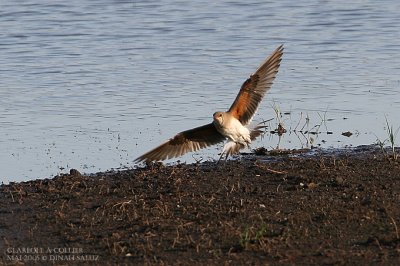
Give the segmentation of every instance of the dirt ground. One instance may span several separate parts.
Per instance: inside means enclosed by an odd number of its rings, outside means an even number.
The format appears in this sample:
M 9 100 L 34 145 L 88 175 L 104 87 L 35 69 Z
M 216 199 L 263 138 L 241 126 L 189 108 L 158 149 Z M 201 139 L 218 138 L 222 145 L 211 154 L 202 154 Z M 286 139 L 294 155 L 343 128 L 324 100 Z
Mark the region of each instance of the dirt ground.
M 357 265 L 400 265 L 400 158 L 395 160 L 381 150 L 370 146 L 333 152 L 314 149 L 308 154 L 288 153 L 265 153 L 261 148 L 258 153 L 222 163 L 206 162 L 196 164 L 167 166 L 155 164 L 142 168 L 88 175 L 81 175 L 77 170 L 71 170 L 71 174 L 48 179 L 2 185 L 0 189 L 0 262 L 6 264 L 25 264 L 49 262 L 66 265 L 72 262 L 88 264 L 152 264 L 185 265 L 192 264 L 213 265 L 217 264 L 330 265 L 334 264 Z

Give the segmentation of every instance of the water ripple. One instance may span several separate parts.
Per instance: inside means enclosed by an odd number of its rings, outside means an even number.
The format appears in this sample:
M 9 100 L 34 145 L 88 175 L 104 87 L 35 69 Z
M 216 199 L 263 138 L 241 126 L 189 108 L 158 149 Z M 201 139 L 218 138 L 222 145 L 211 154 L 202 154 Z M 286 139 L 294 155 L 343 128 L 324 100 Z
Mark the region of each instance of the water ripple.
M 178 131 L 210 122 L 212 113 L 229 107 L 242 83 L 272 50 L 281 43 L 285 43 L 285 53 L 281 68 L 273 88 L 261 105 L 256 120 L 274 118 L 273 105 L 292 115 L 281 118 L 289 127 L 295 127 L 300 117 L 309 116 L 311 123 L 320 123 L 322 113 L 331 118 L 327 125 L 334 133 L 351 130 L 361 132 L 358 138 L 340 139 L 334 137 L 314 140 L 326 146 L 369 144 L 377 139 L 375 135 L 384 135 L 385 115 L 394 123 L 399 112 L 400 86 L 399 74 L 400 50 L 400 2 L 357 1 L 350 3 L 343 1 L 246 1 L 191 2 L 171 1 L 29 1 L 1 3 L 0 15 L 2 62 L 0 66 L 0 160 L 3 164 L 0 180 L 7 181 L 50 176 L 74 167 L 89 172 L 104 170 L 124 164 L 129 165 L 136 156 L 169 138 Z M 303 145 L 288 135 L 281 142 L 286 149 Z M 254 145 L 275 146 L 277 141 L 272 137 Z M 212 148 L 197 156 L 214 156 Z M 183 160 L 194 161 L 189 154 Z

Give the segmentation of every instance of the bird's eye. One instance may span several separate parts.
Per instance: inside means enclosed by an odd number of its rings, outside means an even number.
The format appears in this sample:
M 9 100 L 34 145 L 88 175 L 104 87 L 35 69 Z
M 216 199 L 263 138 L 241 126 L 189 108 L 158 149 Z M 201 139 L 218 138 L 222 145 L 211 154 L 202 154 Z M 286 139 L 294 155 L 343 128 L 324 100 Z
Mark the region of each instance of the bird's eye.
M 219 114 L 219 117 L 222 117 L 222 114 Z

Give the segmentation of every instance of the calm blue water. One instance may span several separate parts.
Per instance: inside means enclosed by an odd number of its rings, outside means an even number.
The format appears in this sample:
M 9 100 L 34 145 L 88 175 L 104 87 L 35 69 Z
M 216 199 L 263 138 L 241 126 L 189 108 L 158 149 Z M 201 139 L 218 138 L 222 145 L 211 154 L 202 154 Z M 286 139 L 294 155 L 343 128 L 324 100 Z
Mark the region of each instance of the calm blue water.
M 400 5 L 399 1 L 317 1 L 289 1 L 260 2 L 212 1 L 198 3 L 183 1 L 0 1 L 0 181 L 7 182 L 49 177 L 73 168 L 87 173 L 121 167 L 134 167 L 132 161 L 138 156 L 169 138 L 180 131 L 209 122 L 214 111 L 228 109 L 242 83 L 279 44 L 284 43 L 285 53 L 279 74 L 272 89 L 262 104 L 254 121 L 275 118 L 273 105 L 288 113 L 281 118 L 287 129 L 311 128 L 322 123 L 319 135 L 286 134 L 281 140 L 268 134 L 253 146 L 296 148 L 311 146 L 338 147 L 372 143 L 386 138 L 385 114 L 396 129 L 400 124 Z M 200 158 L 205 160 L 216 158 L 220 146 L 181 158 L 188 163 Z M 349 130 L 355 134 L 348 139 L 340 134 Z M 272 128 L 277 124 L 275 119 L 269 124 Z

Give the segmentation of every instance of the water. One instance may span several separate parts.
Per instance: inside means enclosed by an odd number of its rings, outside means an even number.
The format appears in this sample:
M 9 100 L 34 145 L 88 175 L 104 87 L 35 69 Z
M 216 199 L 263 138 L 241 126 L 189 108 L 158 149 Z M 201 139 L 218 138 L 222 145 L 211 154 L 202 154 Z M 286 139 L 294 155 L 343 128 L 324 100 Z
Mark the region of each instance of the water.
M 386 137 L 385 114 L 396 129 L 399 125 L 400 101 L 400 1 L 393 1 L 320 1 L 284 1 L 264 2 L 208 1 L 200 3 L 180 1 L 1 1 L 0 9 L 0 181 L 5 182 L 43 178 L 67 172 L 71 167 L 87 173 L 122 167 L 134 167 L 132 160 L 180 131 L 210 122 L 213 111 L 228 109 L 242 83 L 279 44 L 284 43 L 285 52 L 280 71 L 272 89 L 263 102 L 255 120 L 275 118 L 272 106 L 277 106 L 284 114 L 281 119 L 288 129 L 314 129 L 320 123 L 319 135 L 286 134 L 281 140 L 269 134 L 252 146 L 296 148 L 313 145 L 325 147 L 342 147 L 348 145 L 370 144 Z M 216 159 L 221 145 L 201 152 L 184 156 L 181 160 L 190 162 L 200 159 Z M 355 134 L 348 138 L 341 135 L 346 130 Z M 277 124 L 275 120 L 270 122 L 271 128 Z

